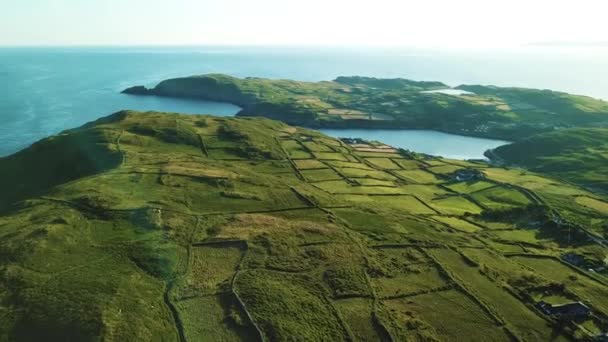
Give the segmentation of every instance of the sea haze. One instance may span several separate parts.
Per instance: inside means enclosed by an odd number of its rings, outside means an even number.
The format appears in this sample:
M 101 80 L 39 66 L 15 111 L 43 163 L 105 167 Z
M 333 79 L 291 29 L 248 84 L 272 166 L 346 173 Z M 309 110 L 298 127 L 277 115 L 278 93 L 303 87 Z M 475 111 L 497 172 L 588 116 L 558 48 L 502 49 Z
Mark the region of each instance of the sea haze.
M 251 76 L 315 81 L 332 79 L 341 75 L 357 75 L 381 77 L 401 77 L 419 80 L 437 80 L 454 86 L 462 83 L 547 88 L 608 99 L 608 48 L 575 48 L 567 50 L 550 47 L 533 47 L 509 51 L 438 51 L 407 49 L 374 50 L 301 48 L 151 47 L 125 47 L 107 48 L 0 48 L 0 156 L 13 153 L 46 136 L 75 127 L 122 109 L 153 110 L 198 114 L 233 115 L 240 109 L 231 105 L 187 100 L 121 95 L 120 90 L 133 85 L 153 86 L 162 79 L 206 73 L 225 73 L 240 77 Z M 445 136 L 428 135 L 421 141 L 405 131 L 409 138 L 400 141 L 398 136 L 387 142 L 414 150 L 457 158 L 479 158 L 479 151 L 503 143 L 485 139 L 470 142 L 474 145 L 454 145 L 462 142 L 461 137 L 447 141 Z M 387 136 L 383 132 L 368 132 L 366 138 Z M 413 138 L 418 143 L 407 145 Z M 433 146 L 428 151 L 423 146 Z

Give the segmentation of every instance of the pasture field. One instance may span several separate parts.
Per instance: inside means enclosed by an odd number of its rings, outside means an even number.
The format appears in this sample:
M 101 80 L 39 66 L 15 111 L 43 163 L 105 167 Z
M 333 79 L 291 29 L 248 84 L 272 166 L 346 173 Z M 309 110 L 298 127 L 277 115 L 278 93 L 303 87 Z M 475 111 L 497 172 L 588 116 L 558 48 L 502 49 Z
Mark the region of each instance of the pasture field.
M 299 160 L 294 160 L 294 163 L 298 169 L 302 170 L 313 169 L 323 169 L 328 167 L 323 163 L 316 159 L 297 159 Z
M 556 336 L 548 321 L 546 321 L 535 312 L 509 293 L 505 291 L 498 285 L 494 283 L 479 272 L 478 268 L 468 263 L 456 252 L 445 249 L 436 249 L 429 252 L 450 272 L 461 281 L 464 286 L 480 301 L 486 303 L 499 319 L 503 320 L 506 325 L 515 335 L 528 340 L 552 340 L 559 336 L 559 332 Z
M 529 199 L 523 194 L 515 189 L 503 187 L 493 187 L 495 188 L 490 188 L 473 193 L 471 196 L 480 203 L 486 207 L 492 209 L 507 209 L 525 206 L 531 203 Z
M 395 172 L 396 174 L 410 182 L 418 184 L 436 184 L 441 182 L 436 176 L 429 172 L 422 170 L 399 170 Z
M 608 215 L 608 203 L 603 201 L 602 201 L 592 198 L 584 196 L 583 196 L 575 198 L 577 203 L 589 208 L 593 209 L 601 213 Z
M 483 229 L 476 225 L 462 219 L 456 217 L 442 216 L 433 216 L 434 219 L 451 227 L 452 228 L 468 233 L 475 233 Z
M 257 341 L 255 337 L 256 333 L 254 328 L 248 324 L 242 325 L 246 320 L 245 314 L 239 309 L 237 304 L 234 299 L 227 295 L 215 295 L 211 296 L 197 297 L 178 301 L 176 305 L 177 309 L 183 319 L 184 333 L 186 339 L 193 340 L 238 341 Z
M 314 182 L 326 181 L 337 180 L 341 180 L 342 178 L 341 176 L 331 169 L 317 169 L 313 170 L 301 170 L 300 172 L 304 177 L 307 181 Z
M 406 170 L 423 168 L 421 167 L 425 166 L 424 162 L 418 161 L 419 160 L 405 159 L 393 159 L 393 162 L 399 165 L 402 169 Z
M 382 334 L 377 327 L 372 316 L 372 300 L 367 298 L 347 298 L 334 301 L 336 307 L 349 327 L 354 338 L 360 341 L 382 341 Z
M 182 279 L 178 288 L 180 297 L 186 297 L 212 295 L 225 291 L 223 289 L 231 280 L 243 255 L 243 247 L 238 244 L 232 246 L 228 243 L 227 246 L 219 245 L 199 246 L 191 248 L 190 257 L 190 262 L 187 273 Z
M 275 341 L 292 339 L 373 341 L 398 340 L 504 340 L 514 337 L 527 341 L 589 338 L 589 331 L 603 331 L 608 325 L 608 294 L 602 272 L 606 220 L 604 196 L 527 171 L 428 157 L 371 143 L 336 140 L 303 128 L 297 128 L 263 118 L 226 118 L 126 111 L 47 139 L 13 156 L 0 159 L 2 194 L 0 198 L 0 340 L 167 340 Z M 578 325 L 548 319 L 533 307 L 538 300 L 558 301 L 581 300 L 593 308 L 593 318 Z M 556 258 L 570 252 L 582 255 L 598 274 L 565 265 Z M 467 167 L 482 171 L 488 179 L 457 183 L 450 172 Z M 372 145 L 361 153 L 355 145 Z
M 465 193 L 469 194 L 473 192 L 479 191 L 495 186 L 495 184 L 489 182 L 483 181 L 475 181 L 471 182 L 460 182 L 447 185 L 447 187 L 456 192 L 461 193 Z
M 424 339 L 434 338 L 445 341 L 489 341 L 510 341 L 509 337 L 500 328 L 481 308 L 460 292 L 455 290 L 441 291 L 408 298 L 385 300 L 384 304 L 400 326 L 414 326 L 413 330 L 406 333 L 411 338 L 418 337 Z M 468 313 L 466 316 L 454 316 L 450 314 L 455 306 Z
M 366 161 L 372 164 L 376 168 L 389 170 L 400 169 L 400 166 L 388 158 L 366 158 Z
M 529 268 L 534 270 L 541 276 L 561 283 L 570 291 L 576 295 L 582 300 L 594 306 L 604 314 L 608 313 L 608 287 L 604 284 L 588 276 L 569 267 L 554 259 L 548 258 L 534 258 L 515 256 L 513 260 Z
M 467 213 L 477 214 L 481 213 L 482 209 L 478 206 L 472 202 L 463 197 L 459 196 L 450 196 L 448 197 L 442 198 L 430 201 L 429 205 L 442 214 L 447 215 L 463 215 Z

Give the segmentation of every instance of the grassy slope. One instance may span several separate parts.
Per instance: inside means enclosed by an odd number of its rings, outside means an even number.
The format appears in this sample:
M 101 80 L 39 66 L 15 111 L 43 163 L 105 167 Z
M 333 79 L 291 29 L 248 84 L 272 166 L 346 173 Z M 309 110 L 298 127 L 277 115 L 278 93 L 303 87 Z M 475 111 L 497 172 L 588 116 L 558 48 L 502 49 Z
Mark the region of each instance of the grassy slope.
M 554 267 L 558 256 L 570 250 L 585 256 L 589 263 L 599 265 L 606 255 L 602 248 L 585 238 L 583 228 L 599 236 L 606 234 L 605 198 L 528 172 L 490 167 L 486 165 L 396 153 L 357 152 L 353 147 L 318 133 L 259 118 L 223 118 L 157 113 L 122 112 L 38 143 L 23 152 L 0 160 L 2 183 L 0 213 L 0 340 L 207 340 L 285 340 L 297 335 L 304 340 L 402 340 L 406 339 L 449 340 L 455 337 L 470 340 L 525 338 L 531 336 L 584 338 L 585 332 L 572 325 L 551 321 L 532 309 L 537 294 L 553 291 L 553 297 L 588 301 L 598 315 L 585 325 L 605 330 L 608 302 L 603 294 L 604 275 L 573 270 L 577 277 L 554 278 L 548 272 L 535 272 L 534 267 Z M 464 167 L 480 169 L 487 177 L 483 184 L 455 182 L 449 173 Z M 406 170 L 429 174 L 424 184 L 408 178 Z M 552 220 L 556 214 L 574 226 Z M 513 250 L 521 254 L 516 258 L 506 258 Z
M 509 145 L 502 146 L 492 151 L 490 155 L 501 159 L 508 163 L 523 166 L 532 170 L 555 175 L 576 183 L 603 191 L 608 192 L 608 142 L 608 129 L 600 128 L 575 128 L 538 135 Z
M 474 86 L 462 86 L 458 88 L 474 91 L 475 95 L 458 96 L 426 92 L 449 87 L 439 82 L 419 82 L 402 79 L 381 79 L 362 77 L 341 77 L 331 82 L 305 82 L 251 78 L 241 79 L 219 74 L 212 74 L 166 80 L 149 91 L 139 87 L 125 91 L 137 94 L 198 98 L 233 103 L 243 107 L 240 116 L 263 116 L 294 124 L 312 127 L 415 128 L 432 129 L 467 135 L 516 140 L 539 133 L 550 131 L 557 127 L 568 127 L 608 123 L 608 103 L 587 97 L 544 90 Z

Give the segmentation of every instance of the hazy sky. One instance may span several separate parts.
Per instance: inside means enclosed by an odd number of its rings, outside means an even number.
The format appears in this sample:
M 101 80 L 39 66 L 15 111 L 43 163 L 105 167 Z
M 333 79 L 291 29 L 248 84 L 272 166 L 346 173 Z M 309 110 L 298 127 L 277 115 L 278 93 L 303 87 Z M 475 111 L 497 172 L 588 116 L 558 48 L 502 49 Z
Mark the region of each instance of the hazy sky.
M 296 45 L 394 45 L 491 47 L 545 41 L 596 42 L 608 40 L 608 1 L 604 0 L 386 0 L 136 0 L 0 0 L 0 45 L 65 45 L 208 44 L 237 45 L 241 44 Z

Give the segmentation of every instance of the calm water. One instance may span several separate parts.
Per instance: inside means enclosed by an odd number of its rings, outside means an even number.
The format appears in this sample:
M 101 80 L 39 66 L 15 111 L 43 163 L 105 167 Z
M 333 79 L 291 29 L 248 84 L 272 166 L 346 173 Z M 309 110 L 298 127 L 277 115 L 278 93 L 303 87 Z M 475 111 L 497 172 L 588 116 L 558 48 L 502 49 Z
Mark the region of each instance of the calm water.
M 381 141 L 389 145 L 427 154 L 447 157 L 455 159 L 477 159 L 484 158 L 483 153 L 487 150 L 509 143 L 505 141 L 486 139 L 462 136 L 427 130 L 374 130 L 352 129 L 322 129 L 321 131 L 326 134 L 335 137 L 360 138 L 371 141 L 376 140 Z
M 79 125 L 122 109 L 153 110 L 224 115 L 232 115 L 239 109 L 231 105 L 183 100 L 136 97 L 118 94 L 121 90 L 129 86 L 142 84 L 152 86 L 166 78 L 213 72 L 227 73 L 239 77 L 251 76 L 308 80 L 329 80 L 341 75 L 361 75 L 381 77 L 402 77 L 421 80 L 438 80 L 454 86 L 463 83 L 548 88 L 595 96 L 608 99 L 608 49 L 592 49 L 569 51 L 550 49 L 529 48 L 511 52 L 400 50 L 377 50 L 367 51 L 327 49 L 228 48 L 198 47 L 149 47 L 145 48 L 24 48 L 0 49 L 0 155 L 7 155 L 27 146 L 38 139 Z M 366 137 L 418 151 L 453 157 L 480 157 L 480 152 L 496 142 L 441 135 L 427 132 L 368 132 Z M 383 138 L 395 135 L 392 142 Z

